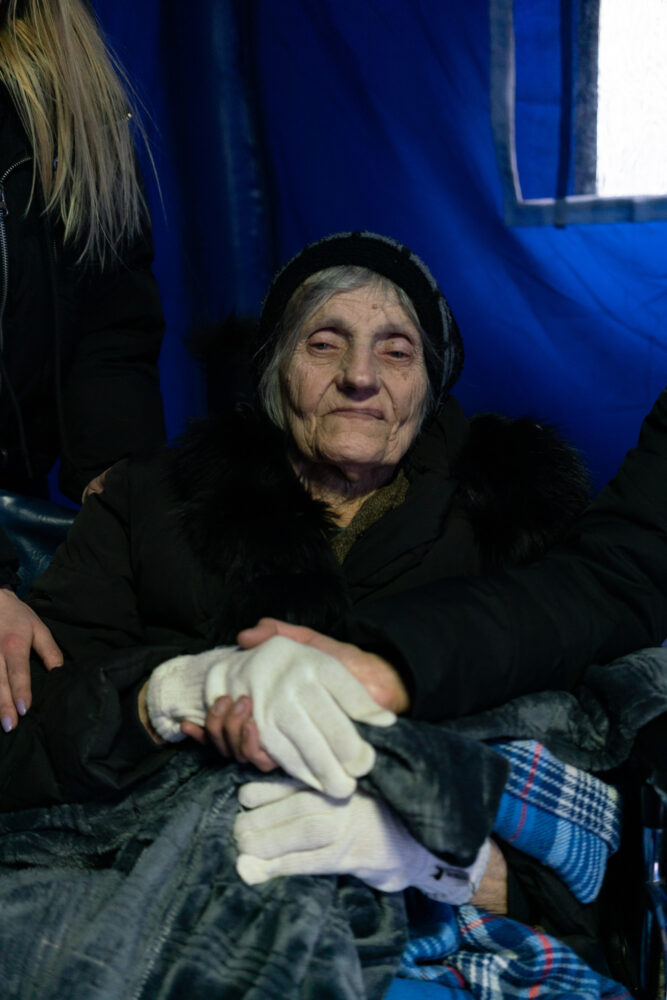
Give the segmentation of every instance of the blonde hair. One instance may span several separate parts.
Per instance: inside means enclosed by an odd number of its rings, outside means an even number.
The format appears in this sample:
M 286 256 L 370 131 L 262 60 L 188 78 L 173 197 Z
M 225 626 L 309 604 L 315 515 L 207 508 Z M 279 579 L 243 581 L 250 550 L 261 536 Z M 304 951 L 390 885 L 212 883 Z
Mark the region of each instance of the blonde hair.
M 91 259 L 103 264 L 110 251 L 113 256 L 129 241 L 138 235 L 148 213 L 135 167 L 133 143 L 129 120 L 133 114 L 127 78 L 113 55 L 107 50 L 94 18 L 80 0 L 7 0 L 6 22 L 0 31 L 0 80 L 7 87 L 30 143 L 34 157 L 32 199 L 38 182 L 41 187 L 47 213 L 63 221 L 65 242 L 76 243 L 80 260 Z

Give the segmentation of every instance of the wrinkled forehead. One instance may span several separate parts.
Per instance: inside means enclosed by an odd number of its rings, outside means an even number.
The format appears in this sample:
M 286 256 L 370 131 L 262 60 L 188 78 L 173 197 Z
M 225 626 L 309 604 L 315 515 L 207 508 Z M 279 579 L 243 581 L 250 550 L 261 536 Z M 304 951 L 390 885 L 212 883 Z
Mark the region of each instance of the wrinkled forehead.
M 301 338 L 315 327 L 323 325 L 345 328 L 350 332 L 357 330 L 400 330 L 421 342 L 422 336 L 415 319 L 403 305 L 393 288 L 384 288 L 377 285 L 367 284 L 358 289 L 334 293 L 317 309 L 304 318 L 300 325 Z
M 286 325 L 292 333 L 302 329 L 316 313 L 327 306 L 335 307 L 336 300 L 340 301 L 342 296 L 351 296 L 358 292 L 360 300 L 368 293 L 376 297 L 378 305 L 398 306 L 423 340 L 423 333 L 417 312 L 411 300 L 405 291 L 385 276 L 365 268 L 355 266 L 345 267 L 339 266 L 312 274 L 295 290 L 285 310 Z

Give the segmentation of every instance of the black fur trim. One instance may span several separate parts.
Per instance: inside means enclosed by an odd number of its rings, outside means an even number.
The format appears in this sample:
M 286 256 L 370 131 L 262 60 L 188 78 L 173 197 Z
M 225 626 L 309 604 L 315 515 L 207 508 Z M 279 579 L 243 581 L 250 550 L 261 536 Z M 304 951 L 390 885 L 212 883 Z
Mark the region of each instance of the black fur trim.
M 285 436 L 250 406 L 245 405 L 197 423 L 168 454 L 169 479 L 183 533 L 201 563 L 221 585 L 223 597 L 210 631 L 216 642 L 233 642 L 237 631 L 268 615 L 328 632 L 350 607 L 343 576 L 331 549 L 330 539 L 335 529 L 322 503 L 313 499 L 296 478 L 288 458 Z M 570 524 L 589 502 L 588 478 L 579 454 L 550 427 L 527 418 L 514 420 L 486 413 L 472 419 L 469 437 L 452 470 L 459 482 L 458 496 L 469 517 L 481 551 L 484 572 L 508 565 L 531 562 L 562 537 Z
M 232 635 L 266 615 L 327 631 L 349 606 L 342 575 L 329 543 L 333 528 L 323 504 L 313 499 L 299 482 L 288 460 L 284 435 L 248 406 L 195 424 L 170 455 L 171 478 L 178 502 L 178 515 L 186 536 L 200 561 L 224 582 L 228 600 L 220 610 L 215 632 L 220 636 Z
M 572 521 L 584 510 L 590 499 L 589 477 L 578 451 L 561 438 L 553 426 L 525 417 L 513 420 L 496 414 L 479 414 L 471 420 L 469 438 L 455 464 L 454 473 L 460 483 L 460 494 L 482 552 L 485 571 L 491 571 L 507 565 L 531 562 L 562 538 Z

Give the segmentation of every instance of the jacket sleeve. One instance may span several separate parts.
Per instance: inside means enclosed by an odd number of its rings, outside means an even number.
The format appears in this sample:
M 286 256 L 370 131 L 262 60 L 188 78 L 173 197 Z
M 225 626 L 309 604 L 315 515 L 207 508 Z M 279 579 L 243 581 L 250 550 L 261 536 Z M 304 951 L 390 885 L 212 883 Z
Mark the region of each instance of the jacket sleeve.
M 587 664 L 602 663 L 642 647 L 661 643 L 667 635 L 667 393 L 665 389 L 643 424 L 638 446 L 628 453 L 617 475 L 578 521 L 566 540 L 538 562 L 482 581 L 443 580 L 403 594 L 399 598 L 369 602 L 344 622 L 339 634 L 358 645 L 386 656 L 401 671 L 412 694 L 412 715 L 431 720 L 456 717 L 504 703 L 514 697 L 540 689 L 569 689 L 578 682 Z
M 147 232 L 127 253 L 123 261 L 110 263 L 102 270 L 92 270 L 80 279 L 76 290 L 82 309 L 82 322 L 74 354 L 68 363 L 63 393 L 63 403 L 67 451 L 61 460 L 60 489 L 78 503 L 84 487 L 94 476 L 122 458 L 146 453 L 163 443 L 165 431 L 157 365 L 164 325 L 157 284 L 151 270 L 153 244 Z
M 0 587 L 9 587 L 14 590 L 20 581 L 17 573 L 18 567 L 18 556 L 9 537 L 0 523 Z
M 103 494 L 87 501 L 46 573 L 40 577 L 28 601 L 51 629 L 64 654 L 64 666 L 47 672 L 36 657 L 32 665 L 33 706 L 13 732 L 0 742 L 0 811 L 88 798 L 118 791 L 158 766 L 171 749 L 157 746 L 140 725 L 136 709 L 138 689 L 157 664 L 183 650 L 146 642 L 141 625 L 130 548 L 130 479 L 126 462 L 118 465 L 109 476 Z

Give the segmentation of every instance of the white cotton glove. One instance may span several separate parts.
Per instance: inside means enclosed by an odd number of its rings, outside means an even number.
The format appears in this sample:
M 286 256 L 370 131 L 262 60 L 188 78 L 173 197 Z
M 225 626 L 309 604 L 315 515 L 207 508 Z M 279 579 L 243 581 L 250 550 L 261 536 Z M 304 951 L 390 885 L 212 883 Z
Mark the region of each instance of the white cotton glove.
M 395 723 L 395 715 L 379 706 L 362 686 L 338 660 L 322 652 L 284 637 L 275 636 L 251 650 L 238 652 L 234 657 L 210 668 L 206 681 L 205 701 L 209 706 L 223 693 L 236 699 L 245 694 L 252 698 L 254 719 L 257 726 L 262 747 L 292 776 L 336 798 L 349 796 L 356 788 L 356 778 L 368 773 L 375 763 L 375 751 L 359 734 L 351 719 L 383 727 Z
M 248 884 L 257 884 L 279 875 L 352 874 L 373 887 L 390 892 L 414 886 L 430 897 L 455 905 L 461 905 L 469 901 L 476 891 L 489 858 L 489 842 L 483 844 L 473 864 L 465 869 L 447 864 L 432 854 L 414 839 L 390 807 L 377 798 L 357 790 L 348 800 L 336 800 L 313 791 L 290 779 L 248 783 L 239 790 L 239 801 L 248 811 L 239 813 L 235 822 L 234 832 L 239 852 L 236 865 L 240 877 Z
M 393 724 L 396 718 L 393 713 L 380 707 L 339 661 L 327 654 L 284 637 L 275 636 L 251 650 L 223 647 L 192 656 L 175 657 L 157 668 L 151 677 L 147 693 L 147 709 L 153 726 L 160 736 L 171 741 L 181 738 L 180 722 L 189 719 L 203 726 L 206 710 L 223 694 L 236 700 L 244 694 L 252 698 L 254 718 L 262 746 L 289 774 L 335 798 L 347 797 L 355 790 L 357 778 L 369 772 L 375 763 L 375 751 L 359 734 L 351 719 L 383 727 Z
M 203 727 L 208 707 L 205 700 L 205 685 L 208 672 L 211 667 L 228 662 L 238 651 L 237 646 L 223 646 L 197 654 L 181 655 L 160 664 L 151 674 L 146 694 L 146 707 L 153 729 L 166 741 L 175 742 L 186 738 L 179 725 L 187 719 Z

